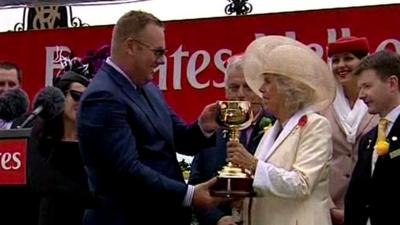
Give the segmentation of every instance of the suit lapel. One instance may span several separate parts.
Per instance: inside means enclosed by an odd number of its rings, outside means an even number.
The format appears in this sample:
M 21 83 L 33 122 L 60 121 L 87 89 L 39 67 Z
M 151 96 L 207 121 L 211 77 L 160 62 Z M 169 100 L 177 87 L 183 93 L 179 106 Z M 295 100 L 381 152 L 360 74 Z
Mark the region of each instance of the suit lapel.
M 255 155 L 257 158 L 263 161 L 267 161 L 265 160 L 272 154 L 276 147 L 274 144 L 276 138 L 281 128 L 280 122 L 276 121 L 273 126 L 273 127 L 268 130 L 264 135 L 261 140 L 259 145 L 256 150 Z
M 143 91 L 146 96 L 147 96 L 148 100 L 148 104 L 151 104 L 152 109 L 148 108 L 151 112 L 153 116 L 154 117 L 151 117 L 153 124 L 161 130 L 163 130 L 165 134 L 170 134 L 169 136 L 171 139 L 173 138 L 171 133 L 170 132 L 171 129 L 172 131 L 172 122 L 170 118 L 169 111 L 166 110 L 166 107 L 163 101 L 163 99 L 160 99 L 160 96 L 155 94 L 155 90 L 151 90 L 152 83 L 148 83 L 143 87 Z
M 361 151 L 359 161 L 364 164 L 364 168 L 368 168 L 363 172 L 367 174 L 366 176 L 369 177 L 371 177 L 372 164 L 372 161 L 375 143 L 377 138 L 377 127 L 374 127 L 371 131 L 366 134 L 367 135 L 367 139 L 366 146 L 360 146 L 359 151 Z
M 362 118 L 361 122 L 357 131 L 357 137 L 358 137 L 364 134 L 364 130 L 368 128 L 370 124 L 374 122 L 375 118 L 377 118 L 377 115 L 372 115 L 368 113 Z
M 389 156 L 391 152 L 399 150 L 400 152 L 400 115 L 399 115 L 392 126 L 387 138 L 390 144 L 389 151 Z M 398 157 L 400 157 L 399 155 Z
M 279 121 L 276 121 L 273 126 L 268 133 L 261 141 L 259 146 L 256 151 L 256 157 L 263 161 L 267 161 L 276 150 L 281 144 L 293 131 L 296 127 L 301 117 L 305 115 L 311 111 L 309 109 L 305 109 L 298 112 L 291 117 L 281 132 L 279 133 L 281 129 L 281 125 Z
M 150 122 L 157 131 L 168 140 L 172 140 L 172 135 L 165 126 L 163 122 L 166 122 L 162 120 L 161 121 L 159 116 L 163 116 L 162 112 L 158 117 L 156 114 L 150 107 L 150 105 L 146 103 L 143 95 L 142 97 L 139 93 L 125 77 L 109 65 L 105 63 L 104 70 L 108 70 L 106 74 L 110 76 L 112 80 L 114 80 L 117 85 L 121 87 L 122 92 L 131 100 L 133 104 L 137 105 L 139 109 L 140 109 Z M 149 101 L 157 102 L 160 100 L 152 101 L 156 98 L 150 97 Z M 146 90 L 146 93 L 148 96 L 152 96 L 149 90 Z M 158 106 L 154 105 L 153 107 L 157 108 Z M 115 75 L 109 75 L 113 73 Z M 159 108 L 157 112 L 161 110 Z M 149 84 L 144 85 L 148 86 Z M 169 124 L 171 123 L 169 120 Z M 148 89 L 148 87 L 145 88 Z M 165 117 L 168 118 L 170 117 Z

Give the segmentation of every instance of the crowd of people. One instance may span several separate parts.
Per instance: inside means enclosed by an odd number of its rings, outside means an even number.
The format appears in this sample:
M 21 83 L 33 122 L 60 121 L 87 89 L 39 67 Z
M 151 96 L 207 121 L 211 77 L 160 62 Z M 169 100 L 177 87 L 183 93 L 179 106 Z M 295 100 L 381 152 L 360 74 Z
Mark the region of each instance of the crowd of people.
M 65 71 L 52 82 L 55 90 L 62 98 L 61 111 L 50 117 L 39 117 L 26 123 L 29 116 L 27 95 L 21 88 L 22 73 L 18 66 L 9 62 L 0 62 L 0 129 L 12 129 L 22 125 L 32 128 L 28 152 L 28 183 L 20 193 L 20 199 L 28 203 L 19 212 L 20 219 L 34 225 L 59 225 L 66 224 L 105 225 L 161 224 L 190 225 L 194 215 L 200 225 L 399 225 L 395 207 L 400 200 L 397 193 L 400 163 L 400 54 L 385 50 L 372 53 L 367 38 L 353 36 L 340 38 L 327 46 L 328 64 L 304 43 L 282 36 L 271 35 L 259 38 L 250 43 L 242 54 L 230 56 L 225 65 L 225 99 L 233 101 L 250 101 L 253 116 L 250 125 L 242 131 L 238 141 L 228 139 L 229 131 L 217 122 L 217 102 L 204 107 L 197 120 L 190 124 L 185 123 L 166 102 L 161 91 L 152 81 L 156 68 L 165 62 L 166 47 L 164 23 L 152 14 L 141 11 L 130 11 L 119 18 L 114 27 L 110 47 L 103 47 L 99 50 L 104 60 L 92 56 L 96 61 L 88 71 L 79 65 Z M 210 191 L 217 181 L 216 174 L 229 161 L 251 174 L 256 197 L 237 198 L 213 196 Z M 175 153 L 194 156 L 188 184 L 184 179 Z M 8 205 L 4 210 L 14 211 L 18 205 Z M 11 103 L 21 102 L 19 107 L 5 107 Z M 15 218 L 2 220 L 8 225 Z M 10 218 L 17 214 L 4 211 Z

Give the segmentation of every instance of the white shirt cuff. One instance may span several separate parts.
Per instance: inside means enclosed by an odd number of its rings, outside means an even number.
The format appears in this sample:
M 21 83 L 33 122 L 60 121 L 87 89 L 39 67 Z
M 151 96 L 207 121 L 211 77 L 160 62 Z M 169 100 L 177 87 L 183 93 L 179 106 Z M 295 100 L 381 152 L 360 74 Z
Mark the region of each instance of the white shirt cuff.
M 183 206 L 188 207 L 192 206 L 191 205 L 194 193 L 194 186 L 192 185 L 188 185 L 187 191 L 185 197 L 183 201 Z

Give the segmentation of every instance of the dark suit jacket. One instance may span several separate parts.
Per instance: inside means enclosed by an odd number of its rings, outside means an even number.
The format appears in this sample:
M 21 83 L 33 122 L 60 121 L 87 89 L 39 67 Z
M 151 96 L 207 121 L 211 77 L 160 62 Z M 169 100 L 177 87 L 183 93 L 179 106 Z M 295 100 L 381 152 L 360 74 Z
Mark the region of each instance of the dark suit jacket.
M 376 162 L 374 171 L 371 177 L 371 163 L 373 150 L 377 135 L 377 126 L 363 137 L 360 143 L 358 160 L 353 173 L 345 199 L 345 225 L 365 225 L 369 216 L 372 225 L 396 225 L 400 224 L 399 210 L 400 204 L 400 171 L 400 117 L 398 117 L 390 131 L 387 138 L 390 144 L 389 153 L 383 156 L 379 156 Z
M 167 105 L 160 90 L 153 84 L 149 83 L 143 86 L 143 90 L 151 105 L 141 95 L 122 74 L 118 72 L 108 64 L 104 64 L 91 83 L 83 96 L 78 117 L 78 130 L 81 147 L 81 153 L 88 172 L 90 189 L 95 192 L 99 203 L 96 208 L 87 212 L 87 224 L 150 224 L 171 224 L 178 225 L 190 223 L 191 211 L 189 207 L 183 207 L 183 202 L 187 189 L 179 164 L 176 157 L 176 152 L 188 155 L 193 155 L 199 150 L 215 144 L 215 135 L 211 138 L 205 138 L 196 122 L 188 127 Z
M 206 181 L 217 175 L 217 171 L 221 170 L 224 165 L 226 165 L 226 144 L 229 139 L 229 135 L 226 130 L 220 129 L 217 134 L 217 142 L 216 146 L 207 149 L 195 155 L 191 167 L 191 173 L 189 183 L 196 184 Z M 231 209 L 228 205 L 229 203 L 210 210 L 196 210 L 196 215 L 200 225 L 216 225 L 220 218 L 226 215 L 231 215 Z M 263 129 L 259 124 L 262 117 L 253 125 L 253 130 L 247 146 L 245 144 L 247 130 L 241 131 L 240 141 L 253 155 L 264 133 Z M 265 114 L 264 117 L 269 117 L 274 122 L 273 116 Z

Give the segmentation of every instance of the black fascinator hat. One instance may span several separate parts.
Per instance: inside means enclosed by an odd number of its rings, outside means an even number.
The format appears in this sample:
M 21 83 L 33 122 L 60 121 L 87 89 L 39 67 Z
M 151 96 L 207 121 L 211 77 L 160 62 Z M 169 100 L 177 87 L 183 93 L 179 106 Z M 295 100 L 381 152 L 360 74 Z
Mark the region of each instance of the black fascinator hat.
M 67 71 L 60 76 L 55 78 L 54 82 L 53 82 L 55 87 L 59 88 L 63 93 L 65 93 L 69 90 L 71 83 L 72 83 L 76 82 L 81 84 L 86 87 L 88 86 L 90 82 L 89 79 L 84 76 L 73 71 Z

